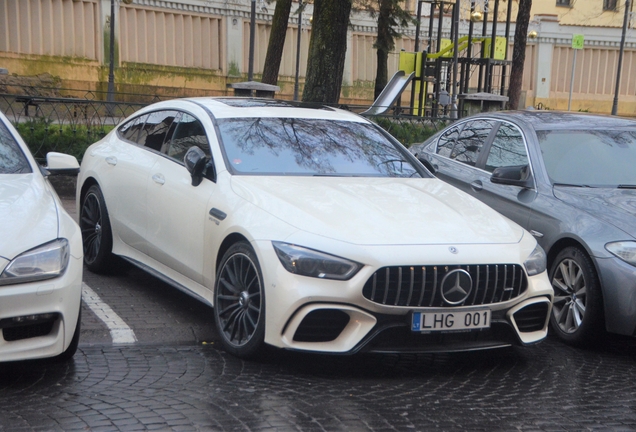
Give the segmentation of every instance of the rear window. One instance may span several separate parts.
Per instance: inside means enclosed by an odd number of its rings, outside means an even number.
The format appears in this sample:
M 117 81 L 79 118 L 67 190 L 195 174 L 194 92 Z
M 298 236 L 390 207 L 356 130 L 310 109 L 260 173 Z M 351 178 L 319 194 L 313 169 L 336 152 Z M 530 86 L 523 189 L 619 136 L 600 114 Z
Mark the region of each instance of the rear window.
M 237 174 L 300 175 L 399 177 L 420 177 L 420 173 L 411 163 L 406 149 L 388 139 L 377 127 L 371 124 L 331 120 L 299 118 L 229 118 L 218 120 L 221 141 L 230 170 Z
M 0 174 L 9 174 L 28 173 L 32 172 L 31 168 L 27 160 L 20 147 L 4 123 L 0 122 Z

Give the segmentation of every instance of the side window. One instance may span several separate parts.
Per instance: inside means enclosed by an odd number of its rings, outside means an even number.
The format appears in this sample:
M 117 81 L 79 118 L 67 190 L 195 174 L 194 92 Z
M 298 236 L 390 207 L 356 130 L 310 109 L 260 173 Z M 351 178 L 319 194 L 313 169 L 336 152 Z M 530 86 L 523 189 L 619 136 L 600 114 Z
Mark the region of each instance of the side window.
M 456 140 L 459 134 L 459 127 L 453 127 L 443 134 L 439 139 L 437 147 L 437 154 L 446 157 L 450 157 L 453 148 Z
M 177 111 L 156 111 L 149 114 L 141 131 L 137 140 L 139 144 L 157 151 L 161 151 L 162 146 L 165 140 L 167 134 L 170 129 L 177 114 Z
M 15 174 L 28 173 L 32 172 L 30 165 L 19 145 L 3 122 L 0 120 L 0 174 Z
M 528 158 L 521 131 L 516 127 L 510 124 L 502 123 L 496 134 L 490 149 L 486 163 L 485 169 L 491 173 L 496 168 L 506 166 L 528 165 Z
M 166 147 L 165 152 L 168 156 L 183 163 L 183 159 L 188 149 L 193 146 L 198 146 L 208 155 L 210 155 L 210 146 L 203 126 L 200 121 L 195 118 L 191 115 L 186 113 L 182 113 L 174 131 L 172 138 Z
M 131 142 L 136 143 L 139 135 L 139 131 L 143 128 L 146 119 L 148 115 L 147 114 L 132 119 L 127 122 L 121 126 L 118 130 L 119 136 L 124 139 Z
M 487 140 L 493 126 L 493 122 L 486 120 L 475 120 L 466 123 L 458 137 L 450 157 L 460 162 L 475 166 L 481 150 L 484 144 Z

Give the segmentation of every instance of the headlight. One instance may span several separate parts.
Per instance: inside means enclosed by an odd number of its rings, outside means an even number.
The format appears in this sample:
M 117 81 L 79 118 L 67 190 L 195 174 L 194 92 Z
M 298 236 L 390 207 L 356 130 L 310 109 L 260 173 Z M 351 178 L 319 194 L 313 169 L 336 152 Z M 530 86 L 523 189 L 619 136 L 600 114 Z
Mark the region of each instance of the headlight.
M 622 241 L 620 242 L 614 242 L 606 244 L 605 247 L 608 251 L 616 256 L 622 260 L 636 267 L 636 242 L 632 241 Z
M 336 256 L 303 247 L 281 242 L 272 242 L 274 248 L 281 263 L 287 271 L 295 274 L 312 277 L 326 279 L 347 280 L 353 277 L 362 266 L 361 264 Z
M 4 270 L 0 276 L 0 285 L 16 284 L 36 281 L 54 278 L 64 273 L 69 261 L 69 248 L 67 239 L 57 239 L 21 254 L 11 261 Z
M 530 255 L 524 263 L 528 276 L 538 275 L 546 270 L 547 262 L 547 258 L 545 252 L 541 246 L 537 245 L 533 252 Z

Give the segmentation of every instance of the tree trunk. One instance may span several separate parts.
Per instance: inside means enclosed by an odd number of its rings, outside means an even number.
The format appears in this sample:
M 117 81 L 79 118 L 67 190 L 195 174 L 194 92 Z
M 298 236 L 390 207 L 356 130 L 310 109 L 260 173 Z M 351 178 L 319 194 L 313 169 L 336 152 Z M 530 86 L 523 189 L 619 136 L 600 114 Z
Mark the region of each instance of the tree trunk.
M 377 64 L 375 85 L 374 92 L 374 99 L 378 99 L 377 98 L 388 83 L 388 57 L 389 51 L 393 49 L 394 45 L 394 41 L 391 32 L 391 15 L 393 11 L 393 5 L 396 0 L 380 0 L 378 19 L 378 28 L 376 44 L 377 56 Z
M 519 99 L 520 99 L 526 50 L 526 42 L 531 9 L 532 4 L 532 0 L 519 0 L 519 4 L 516 22 L 513 50 L 512 64 L 508 94 L 509 98 L 508 104 L 508 108 L 513 110 L 518 109 Z
M 338 103 L 342 84 L 347 43 L 347 33 L 350 12 L 352 7 L 352 0 L 315 0 L 306 79 L 302 98 L 303 102 Z
M 279 72 L 287 30 L 291 7 L 292 0 L 277 0 L 274 14 L 265 62 L 261 82 L 266 84 L 277 85 Z

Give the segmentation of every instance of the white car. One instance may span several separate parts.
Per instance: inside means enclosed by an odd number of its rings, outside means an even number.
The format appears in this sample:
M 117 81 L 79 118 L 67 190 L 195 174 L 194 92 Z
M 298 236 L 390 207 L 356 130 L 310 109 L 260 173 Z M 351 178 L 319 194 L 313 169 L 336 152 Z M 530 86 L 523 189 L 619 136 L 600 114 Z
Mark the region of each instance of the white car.
M 5 116 L 0 113 L 0 327 L 2 336 L 0 340 L 0 362 L 54 357 L 65 360 L 71 358 L 77 350 L 80 333 L 81 289 L 83 262 L 82 237 L 77 223 L 67 214 L 47 178 L 49 174 L 76 174 L 79 170 L 79 164 L 73 156 L 50 152 L 47 156 L 47 169 L 41 168 L 33 158 L 24 142 Z
M 265 345 L 293 350 L 348 354 L 359 352 L 424 352 L 480 349 L 537 343 L 546 337 L 553 292 L 545 272 L 545 254 L 530 234 L 472 197 L 434 178 L 408 151 L 378 126 L 352 113 L 327 107 L 309 108 L 285 101 L 242 98 L 198 98 L 161 102 L 142 109 L 85 152 L 78 181 L 77 200 L 84 241 L 85 264 L 92 271 L 104 271 L 117 264 L 113 257 L 120 256 L 214 307 L 217 328 L 226 350 L 240 357 L 255 357 Z

